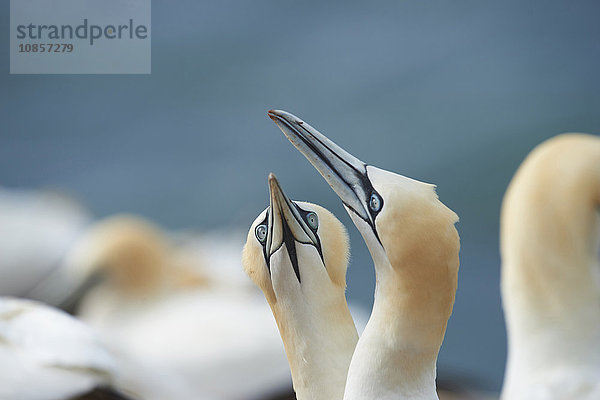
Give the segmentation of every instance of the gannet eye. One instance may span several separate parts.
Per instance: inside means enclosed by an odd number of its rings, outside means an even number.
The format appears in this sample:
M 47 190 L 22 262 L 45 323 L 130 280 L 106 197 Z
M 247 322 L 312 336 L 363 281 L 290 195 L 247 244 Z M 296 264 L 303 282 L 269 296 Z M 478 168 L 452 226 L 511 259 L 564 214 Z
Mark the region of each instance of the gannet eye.
M 370 198 L 369 205 L 369 206 L 373 212 L 378 212 L 381 208 L 382 202 L 380 196 L 376 193 L 372 193 Z
M 318 227 L 318 218 L 317 214 L 313 212 L 308 212 L 310 213 L 306 214 L 306 220 L 310 228 L 315 229 L 315 231 Z
M 266 241 L 267 235 L 267 226 L 263 224 L 262 225 L 258 225 L 255 230 L 255 235 L 259 242 L 263 243 Z

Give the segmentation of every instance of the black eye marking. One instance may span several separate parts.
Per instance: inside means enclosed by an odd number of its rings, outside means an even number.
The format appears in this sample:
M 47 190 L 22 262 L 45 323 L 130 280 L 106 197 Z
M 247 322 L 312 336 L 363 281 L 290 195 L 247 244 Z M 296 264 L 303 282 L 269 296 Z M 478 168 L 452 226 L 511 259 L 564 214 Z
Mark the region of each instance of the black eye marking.
M 307 211 L 301 208 L 294 202 L 292 202 L 306 223 L 313 233 L 316 239 L 316 243 L 303 243 L 305 244 L 309 244 L 314 246 L 317 250 L 324 265 L 325 265 L 320 239 L 320 238 L 317 232 L 318 230 L 318 219 L 317 214 L 311 211 Z M 314 228 L 309 221 L 311 214 L 315 216 L 317 224 Z
M 372 223 L 369 221 L 365 221 L 370 225 L 373 232 L 376 238 L 383 248 L 383 245 L 377 231 L 375 223 L 376 218 L 384 206 L 384 202 L 383 198 L 373 187 L 370 180 L 366 174 L 362 183 L 366 189 L 367 196 L 370 197 L 364 201 L 368 205 L 367 209 L 371 217 Z
M 267 245 L 266 241 L 268 234 L 269 211 L 267 210 L 265 217 L 262 222 L 258 224 L 256 229 L 255 230 L 255 235 L 257 239 L 261 243 L 263 250 L 263 255 L 268 267 L 269 275 L 271 274 L 270 267 L 270 258 L 267 252 L 266 243 Z M 266 228 L 267 236 L 265 236 L 265 240 L 263 241 L 262 242 L 258 236 L 258 228 L 260 227 L 263 226 Z

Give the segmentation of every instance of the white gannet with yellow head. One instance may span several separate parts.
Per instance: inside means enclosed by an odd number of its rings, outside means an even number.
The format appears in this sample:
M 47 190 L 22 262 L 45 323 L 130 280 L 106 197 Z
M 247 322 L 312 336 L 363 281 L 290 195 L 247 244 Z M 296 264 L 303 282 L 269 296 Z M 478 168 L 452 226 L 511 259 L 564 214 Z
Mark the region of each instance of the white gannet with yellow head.
M 372 315 L 358 343 L 350 365 L 344 399 L 437 399 L 435 380 L 437 357 L 452 310 L 457 284 L 459 261 L 459 237 L 454 225 L 458 220 L 456 214 L 439 201 L 434 186 L 365 164 L 338 146 L 311 126 L 290 113 L 272 110 L 269 115 L 291 142 L 316 168 L 342 200 L 347 211 L 366 242 L 374 262 L 376 277 L 376 287 Z
M 105 322 L 129 312 L 148 307 L 149 303 L 172 293 L 204 286 L 206 279 L 194 263 L 179 255 L 176 248 L 162 229 L 147 219 L 135 215 L 119 214 L 95 222 L 76 239 L 64 257 L 62 265 L 44 279 L 29 293 L 29 297 L 69 310 L 75 307 L 79 316 L 94 324 Z
M 600 137 L 582 134 L 564 134 L 546 141 L 534 149 L 520 166 L 509 186 L 503 201 L 501 218 L 502 295 L 508 334 L 508 357 L 501 399 L 553 400 L 572 399 L 588 400 L 600 398 L 600 266 L 598 258 L 600 243 Z
M 345 228 L 329 211 L 315 204 L 291 201 L 287 198 L 274 175 L 270 174 L 268 179 L 270 191 L 270 206 L 260 214 L 251 226 L 243 253 L 243 266 L 250 277 L 263 292 L 271 308 L 284 343 L 292 374 L 293 384 L 299 400 L 342 399 L 348 368 L 358 337 L 345 297 L 346 272 L 349 252 L 348 238 Z

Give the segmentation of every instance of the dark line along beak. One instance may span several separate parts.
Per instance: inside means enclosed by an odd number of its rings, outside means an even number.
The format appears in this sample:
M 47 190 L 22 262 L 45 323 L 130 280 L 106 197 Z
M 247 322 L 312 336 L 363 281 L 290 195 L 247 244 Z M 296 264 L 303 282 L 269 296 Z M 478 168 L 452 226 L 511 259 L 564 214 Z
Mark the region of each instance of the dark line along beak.
M 369 201 L 374 190 L 367 175 L 366 164 L 347 152 L 311 126 L 290 113 L 279 110 L 270 110 L 268 114 L 290 141 L 309 161 L 319 172 L 337 194 L 345 205 L 370 225 L 377 236 L 374 220 L 375 216 L 369 207 Z
M 300 214 L 299 210 L 295 204 L 285 195 L 277 179 L 273 173 L 270 173 L 268 178 L 270 194 L 270 202 L 268 218 L 268 230 L 267 239 L 265 245 L 265 256 L 270 269 L 270 257 L 280 248 L 285 245 L 293 267 L 298 280 L 300 283 L 300 275 L 296 250 L 296 242 L 314 245 L 320 251 L 320 243 L 316 235 L 308 226 Z
M 78 310 L 79 305 L 83 299 L 90 291 L 101 283 L 106 280 L 106 273 L 103 269 L 98 269 L 83 280 L 78 287 L 77 287 L 60 303 L 58 307 L 74 315 Z
M 75 281 L 63 268 L 59 268 L 39 283 L 24 296 L 27 298 L 44 302 L 61 309 L 71 314 L 76 312 L 79 304 L 85 295 L 92 289 L 106 279 L 104 270 L 99 268 L 87 276 Z

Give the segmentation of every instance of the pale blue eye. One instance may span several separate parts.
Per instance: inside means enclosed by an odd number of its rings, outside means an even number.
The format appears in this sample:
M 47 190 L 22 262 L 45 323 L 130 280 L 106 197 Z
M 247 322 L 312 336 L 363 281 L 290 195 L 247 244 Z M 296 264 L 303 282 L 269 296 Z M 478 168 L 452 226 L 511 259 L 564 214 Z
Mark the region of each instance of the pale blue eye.
M 313 212 L 309 212 L 306 216 L 306 220 L 308 225 L 313 229 L 317 229 L 318 227 L 318 218 L 317 214 Z
M 370 198 L 369 205 L 372 211 L 377 212 L 381 209 L 382 202 L 381 199 L 377 193 L 372 193 L 371 197 Z
M 264 243 L 267 237 L 267 229 L 266 225 L 263 224 L 256 227 L 255 231 L 255 235 L 259 242 Z

